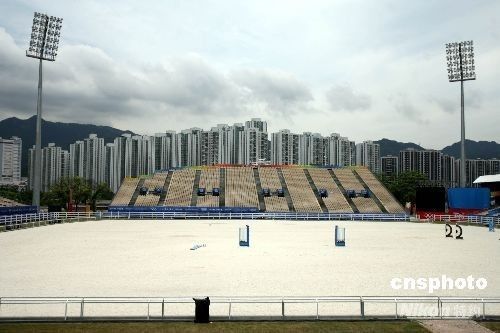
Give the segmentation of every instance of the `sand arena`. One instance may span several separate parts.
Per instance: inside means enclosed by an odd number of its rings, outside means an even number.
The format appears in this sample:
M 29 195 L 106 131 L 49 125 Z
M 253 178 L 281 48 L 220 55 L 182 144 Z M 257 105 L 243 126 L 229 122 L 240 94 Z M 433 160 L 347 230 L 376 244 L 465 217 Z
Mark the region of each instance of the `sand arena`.
M 463 240 L 444 238 L 444 225 L 391 222 L 336 222 L 222 221 L 152 221 L 114 220 L 56 225 L 4 233 L 0 234 L 0 244 L 2 251 L 0 290 L 1 296 L 175 296 L 208 295 L 311 296 L 320 295 L 406 295 L 408 291 L 391 289 L 390 280 L 395 277 L 429 277 L 445 275 L 455 278 L 471 276 L 487 278 L 488 286 L 483 290 L 446 290 L 437 294 L 464 296 L 500 296 L 500 268 L 497 255 L 499 248 L 498 233 L 489 233 L 486 228 L 464 226 Z M 346 227 L 346 248 L 335 247 L 333 243 L 333 229 L 335 224 Z M 249 223 L 251 247 L 238 247 L 238 227 Z M 428 291 L 412 290 L 411 295 L 429 295 Z M 189 249 L 196 244 L 207 245 L 194 251 Z

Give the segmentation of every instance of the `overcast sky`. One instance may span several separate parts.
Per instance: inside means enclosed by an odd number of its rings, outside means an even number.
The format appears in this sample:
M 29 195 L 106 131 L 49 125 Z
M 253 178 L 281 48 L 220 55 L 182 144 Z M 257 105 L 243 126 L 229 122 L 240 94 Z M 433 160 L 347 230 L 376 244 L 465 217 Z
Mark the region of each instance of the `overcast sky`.
M 287 128 L 295 132 L 339 133 L 356 141 L 387 138 L 418 143 L 429 148 L 440 148 L 460 140 L 460 83 L 448 83 L 445 56 L 445 42 L 474 40 L 477 80 L 465 82 L 466 119 L 466 135 L 468 139 L 500 142 L 500 0 L 402 1 L 266 0 L 236 1 L 185 0 L 131 1 L 127 0 L 27 1 L 1 0 L 0 5 L 0 119 L 15 116 L 24 119 L 36 114 L 37 80 L 37 60 L 26 57 L 34 10 L 64 18 L 58 58 L 55 62 L 44 62 L 44 119 L 55 121 L 108 125 L 145 134 L 196 127 L 207 129 L 221 123 L 231 124 L 259 117 L 268 121 L 269 132 Z

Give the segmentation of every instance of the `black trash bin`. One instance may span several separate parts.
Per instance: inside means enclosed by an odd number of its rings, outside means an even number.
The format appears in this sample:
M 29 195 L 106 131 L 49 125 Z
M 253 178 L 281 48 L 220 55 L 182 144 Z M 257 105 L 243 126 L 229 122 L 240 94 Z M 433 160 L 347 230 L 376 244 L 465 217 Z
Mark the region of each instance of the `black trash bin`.
M 197 323 L 209 323 L 209 311 L 210 301 L 209 297 L 205 297 L 207 298 L 198 299 L 194 298 L 193 299 L 195 303 L 195 318 L 194 322 Z

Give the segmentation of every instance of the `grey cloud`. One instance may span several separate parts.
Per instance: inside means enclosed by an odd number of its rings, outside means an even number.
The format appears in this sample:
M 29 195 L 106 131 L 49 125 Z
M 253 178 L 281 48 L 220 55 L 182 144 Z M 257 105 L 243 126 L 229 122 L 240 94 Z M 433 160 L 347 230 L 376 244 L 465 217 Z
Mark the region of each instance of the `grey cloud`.
M 336 85 L 328 90 L 326 93 L 326 97 L 333 111 L 352 111 L 365 110 L 369 109 L 372 103 L 371 98 L 368 94 L 357 92 L 359 93 L 354 92 L 352 88 L 347 85 Z
M 441 96 L 432 96 L 427 99 L 431 102 L 435 104 L 442 110 L 447 113 L 455 113 L 460 111 L 460 101 L 459 97 L 454 99 Z M 482 100 L 483 100 L 481 92 L 476 90 L 466 90 L 464 96 L 465 108 L 481 108 L 482 104 Z
M 308 87 L 293 76 L 283 72 L 267 70 L 240 70 L 233 72 L 231 77 L 239 87 L 245 94 L 246 103 L 251 104 L 264 104 L 264 108 L 268 107 L 268 111 L 281 113 L 283 115 L 296 113 L 307 108 L 307 103 L 313 101 L 313 96 Z
M 483 96 L 480 90 L 470 89 L 470 90 L 466 90 L 464 94 L 464 99 L 465 105 L 466 107 L 477 108 L 481 108 L 483 100 Z
M 455 101 L 449 98 L 441 97 L 434 97 L 434 96 L 429 98 L 429 101 L 435 104 L 443 111 L 447 113 L 453 113 L 457 112 L 460 108 L 460 105 Z
M 138 65 L 122 64 L 116 61 L 100 49 L 85 45 L 62 46 L 56 63 L 44 62 L 44 117 L 65 121 L 90 122 L 110 125 L 117 117 L 126 118 L 145 118 L 163 113 L 165 118 L 180 119 L 189 115 L 206 118 L 216 116 L 223 119 L 229 114 L 234 117 L 243 116 L 260 109 L 262 114 L 279 113 L 283 115 L 292 114 L 307 108 L 307 103 L 313 99 L 310 90 L 293 76 L 282 72 L 263 70 L 242 70 L 226 74 L 210 65 L 200 56 L 193 54 L 171 59 L 162 64 L 150 65 Z M 35 113 L 36 106 L 37 62 L 33 59 L 24 57 L 22 48 L 16 45 L 10 35 L 3 28 L 0 32 L 0 66 L 1 70 L 0 95 L 1 101 L 0 114 L 26 117 Z
M 144 72 L 150 84 L 141 86 L 151 91 L 143 91 L 143 94 L 148 96 L 161 103 L 165 103 L 172 107 L 178 107 L 194 113 L 207 112 L 216 114 L 226 112 L 228 106 L 236 107 L 238 99 L 238 89 L 233 82 L 222 73 L 209 66 L 201 57 L 194 55 L 189 55 L 185 57 L 174 59 L 166 66 L 156 66 L 153 68 L 148 68 Z
M 237 82 L 227 75 L 206 63 L 200 56 L 193 55 L 172 59 L 164 65 L 128 67 L 113 60 L 101 50 L 89 46 L 78 45 L 62 47 L 56 63 L 44 63 L 44 116 L 65 120 L 110 123 L 116 115 L 134 117 L 146 117 L 161 110 L 168 111 L 168 117 L 180 117 L 187 114 L 207 116 L 212 115 L 244 115 L 249 108 L 256 103 L 268 103 L 273 107 L 283 108 L 293 103 L 311 98 L 309 90 L 296 81 L 285 76 L 274 76 L 267 73 L 256 75 L 239 75 L 241 82 Z M 7 115 L 28 116 L 35 113 L 37 76 L 36 61 L 24 57 L 22 49 L 16 45 L 9 34 L 2 29 L 0 33 L 0 69 L 0 97 L 2 101 L 0 108 L 0 114 Z M 250 86 L 253 93 L 249 97 L 247 90 Z
M 389 100 L 393 105 L 395 110 L 405 118 L 416 122 L 422 125 L 426 125 L 430 123 L 429 120 L 423 117 L 423 113 L 417 109 L 406 94 L 399 94 L 390 97 Z

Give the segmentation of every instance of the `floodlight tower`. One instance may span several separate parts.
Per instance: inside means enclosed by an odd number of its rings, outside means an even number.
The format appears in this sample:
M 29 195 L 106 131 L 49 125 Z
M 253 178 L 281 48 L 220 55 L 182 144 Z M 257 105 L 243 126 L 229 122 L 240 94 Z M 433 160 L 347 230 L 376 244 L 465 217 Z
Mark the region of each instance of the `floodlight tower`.
M 63 19 L 36 12 L 34 14 L 31 38 L 29 48 L 26 52 L 26 56 L 39 59 L 39 74 L 38 87 L 37 110 L 35 154 L 33 184 L 33 194 L 32 205 L 39 207 L 40 205 L 41 171 L 41 133 L 42 111 L 42 60 L 55 61 L 57 54 L 61 27 Z
M 465 149 L 465 134 L 464 99 L 464 81 L 476 79 L 474 57 L 473 41 L 465 41 L 461 42 L 446 43 L 446 56 L 448 68 L 448 77 L 450 82 L 461 81 L 461 151 L 460 174 L 460 187 L 466 187 L 466 172 Z

